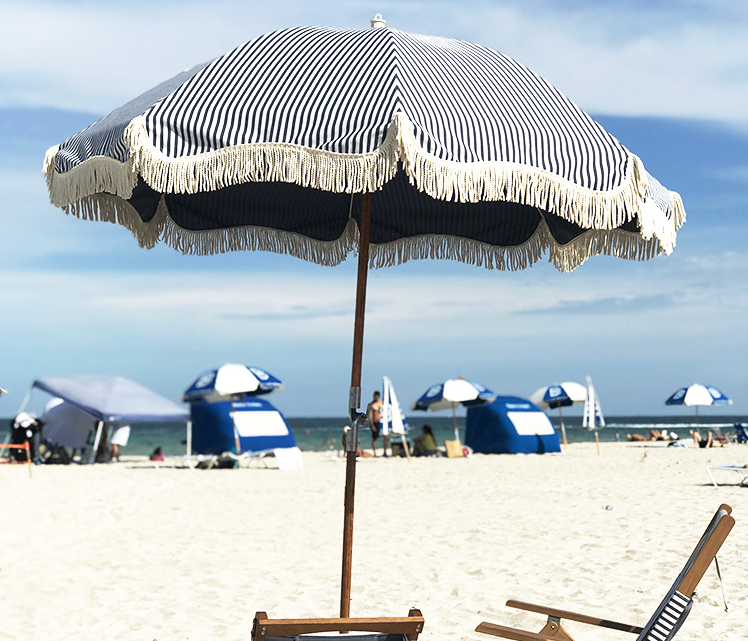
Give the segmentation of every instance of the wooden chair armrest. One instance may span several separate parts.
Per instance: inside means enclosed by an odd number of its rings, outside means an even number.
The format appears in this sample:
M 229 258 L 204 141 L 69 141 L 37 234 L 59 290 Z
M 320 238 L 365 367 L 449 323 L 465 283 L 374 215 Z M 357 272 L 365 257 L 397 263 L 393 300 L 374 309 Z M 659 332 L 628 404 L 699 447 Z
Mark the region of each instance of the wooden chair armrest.
M 512 607 L 553 617 L 560 619 L 565 619 L 615 630 L 639 634 L 643 631 L 643 628 L 636 626 L 598 618 L 567 611 L 539 605 L 531 604 L 514 600 L 509 600 L 505 603 L 508 607 Z
M 303 634 L 326 632 L 370 632 L 390 634 L 403 634 L 411 641 L 416 641 L 419 635 L 423 631 L 424 619 L 420 611 L 416 609 L 411 609 L 407 617 L 349 618 L 286 619 L 268 619 L 266 612 L 257 612 L 253 623 L 252 636 L 253 641 L 263 641 L 267 637 L 293 637 Z
M 518 629 L 487 622 L 483 622 L 476 627 L 477 632 L 499 637 L 509 639 L 516 641 L 557 641 L 556 638 Z

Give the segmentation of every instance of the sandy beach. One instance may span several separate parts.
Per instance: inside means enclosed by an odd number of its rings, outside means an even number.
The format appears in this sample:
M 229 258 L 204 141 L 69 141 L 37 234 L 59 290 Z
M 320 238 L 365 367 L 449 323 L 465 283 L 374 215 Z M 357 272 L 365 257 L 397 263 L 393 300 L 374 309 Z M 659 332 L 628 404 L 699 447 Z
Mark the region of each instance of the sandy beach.
M 427 624 L 422 639 L 479 639 L 473 628 L 483 620 L 539 631 L 543 617 L 506 609 L 505 599 L 515 598 L 643 625 L 672 582 L 720 502 L 732 504 L 737 524 L 719 556 L 729 610 L 725 612 L 716 572 L 711 567 L 699 587 L 695 605 L 677 639 L 748 639 L 748 557 L 744 550 L 748 520 L 748 488 L 738 487 L 730 474 L 719 477 L 732 486 L 712 487 L 704 466 L 748 462 L 748 448 L 737 446 L 708 450 L 604 443 L 599 457 L 593 444 L 572 445 L 560 456 L 475 456 L 469 459 L 365 460 L 359 465 L 355 524 L 352 616 L 404 616 L 412 605 L 422 609 Z M 262 469 L 197 471 L 150 467 L 147 461 L 134 459 L 110 465 L 33 468 L 32 480 L 24 466 L 1 466 L 0 590 L 3 616 L 0 639 L 119 639 L 124 640 L 249 639 L 254 612 L 260 609 L 277 618 L 336 616 L 339 598 L 344 462 L 324 453 L 305 453 L 302 473 Z M 580 639 L 622 639 L 625 634 L 568 623 L 567 628 Z

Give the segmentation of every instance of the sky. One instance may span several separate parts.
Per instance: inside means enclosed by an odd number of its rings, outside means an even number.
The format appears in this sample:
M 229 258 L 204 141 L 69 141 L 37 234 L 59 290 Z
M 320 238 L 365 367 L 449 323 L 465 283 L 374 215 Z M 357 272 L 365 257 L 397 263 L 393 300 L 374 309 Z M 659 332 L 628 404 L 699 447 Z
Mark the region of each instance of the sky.
M 568 275 L 543 262 L 521 273 L 493 272 L 452 262 L 418 261 L 370 273 L 364 356 L 364 399 L 389 375 L 404 406 L 409 405 L 432 383 L 460 375 L 480 381 L 499 393 L 527 396 L 543 385 L 592 376 L 606 415 L 690 415 L 690 409 L 664 407 L 664 400 L 679 387 L 698 382 L 716 385 L 736 401 L 732 407 L 705 409 L 702 414 L 748 414 L 747 334 L 748 284 L 746 197 L 748 186 L 748 6 L 719 0 L 600 2 L 500 1 L 385 2 L 163 2 L 116 1 L 0 2 L 0 333 L 0 386 L 10 391 L 0 399 L 0 416 L 12 416 L 35 377 L 112 373 L 127 376 L 176 401 L 201 371 L 231 361 L 264 367 L 286 383 L 271 400 L 289 416 L 344 416 L 349 382 L 355 286 L 355 260 L 329 269 L 288 257 L 252 252 L 191 258 L 164 247 L 142 251 L 124 227 L 76 220 L 50 205 L 41 166 L 45 150 L 157 83 L 267 31 L 302 24 L 363 28 L 378 11 L 393 28 L 478 42 L 512 56 L 550 81 L 641 157 L 649 172 L 683 197 L 688 217 L 673 255 L 639 263 L 598 256 Z

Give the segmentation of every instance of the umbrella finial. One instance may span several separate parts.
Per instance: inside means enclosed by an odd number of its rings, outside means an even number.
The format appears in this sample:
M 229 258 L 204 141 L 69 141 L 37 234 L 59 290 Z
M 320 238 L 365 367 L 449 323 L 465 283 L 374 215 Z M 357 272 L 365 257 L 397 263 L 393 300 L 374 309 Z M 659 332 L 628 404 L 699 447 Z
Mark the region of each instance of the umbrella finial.
M 383 19 L 381 14 L 377 13 L 371 21 L 371 28 L 373 29 L 380 28 L 384 28 L 386 25 L 386 21 Z

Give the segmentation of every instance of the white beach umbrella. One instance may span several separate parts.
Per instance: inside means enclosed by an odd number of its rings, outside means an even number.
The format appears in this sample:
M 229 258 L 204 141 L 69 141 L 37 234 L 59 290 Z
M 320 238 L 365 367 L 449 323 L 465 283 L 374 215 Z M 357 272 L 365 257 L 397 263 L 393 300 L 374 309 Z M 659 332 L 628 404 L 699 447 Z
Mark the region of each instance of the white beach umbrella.
M 670 396 L 666 401 L 666 405 L 677 405 L 694 406 L 696 415 L 696 421 L 699 422 L 698 406 L 721 405 L 730 405 L 734 402 L 714 386 L 706 386 L 699 384 L 694 384 L 688 387 L 684 387 L 679 389 Z
M 418 400 L 413 404 L 412 409 L 426 411 L 440 411 L 448 409 L 452 410 L 455 439 L 459 441 L 459 435 L 456 416 L 456 409 L 458 405 L 472 406 L 485 404 L 495 400 L 496 394 L 480 383 L 466 380 L 463 376 L 456 379 L 449 379 L 444 382 L 430 386 Z
M 587 399 L 587 388 L 579 383 L 566 381 L 566 382 L 552 385 L 540 388 L 530 396 L 530 401 L 542 409 L 558 409 L 560 419 L 563 441 L 565 445 L 568 444 L 562 410 L 561 408 L 585 403 Z

